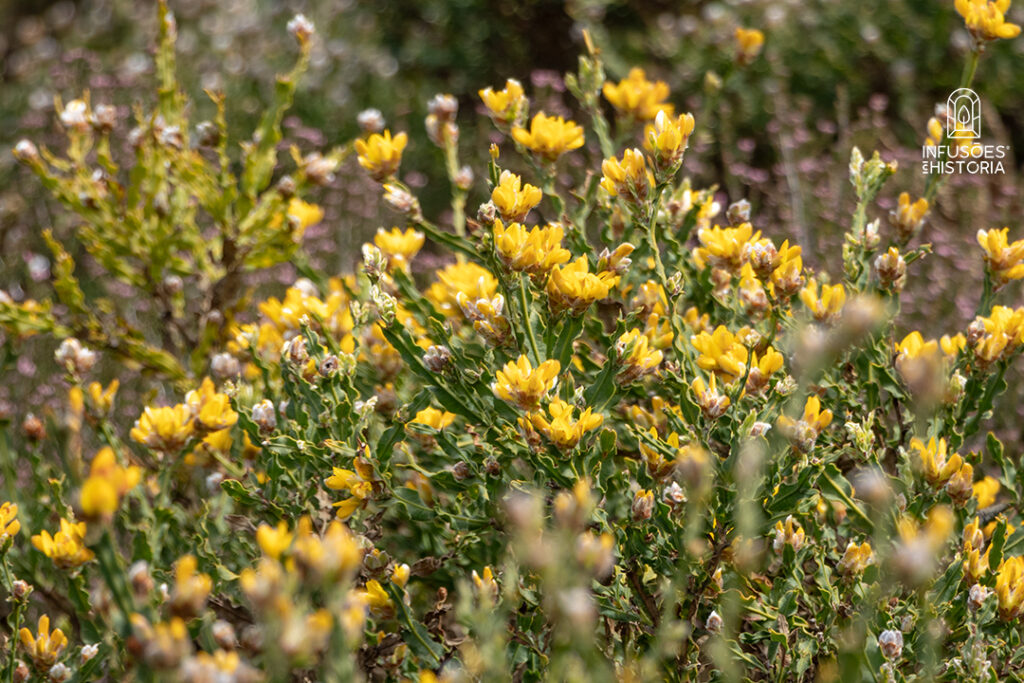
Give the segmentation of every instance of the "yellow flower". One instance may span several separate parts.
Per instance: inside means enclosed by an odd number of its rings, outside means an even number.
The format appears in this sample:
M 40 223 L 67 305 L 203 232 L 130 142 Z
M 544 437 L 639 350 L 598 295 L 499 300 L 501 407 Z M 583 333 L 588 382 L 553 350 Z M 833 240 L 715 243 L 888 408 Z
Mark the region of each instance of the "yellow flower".
M 941 142 L 945 134 L 943 126 L 939 119 L 932 116 L 928 121 L 926 126 L 927 136 L 926 134 L 925 146 L 932 147 L 938 146 Z
M 977 501 L 977 509 L 981 510 L 994 504 L 997 496 L 1001 488 L 1000 482 L 992 476 L 987 476 L 973 484 L 973 494 Z
M 7 541 L 15 536 L 20 530 L 20 523 L 17 519 L 18 509 L 18 505 L 10 502 L 5 502 L 0 505 L 0 548 L 2 548 Z
M 555 266 L 566 263 L 571 257 L 571 253 L 562 247 L 564 231 L 561 225 L 552 223 L 543 227 L 535 226 L 528 232 L 525 226 L 519 223 L 511 223 L 506 227 L 501 220 L 496 220 L 493 227 L 494 241 L 498 256 L 504 265 L 510 269 L 536 275 L 547 273 Z
M 757 29 L 749 29 L 737 27 L 734 34 L 737 46 L 737 60 L 742 64 L 747 64 L 751 62 L 758 56 L 762 49 L 764 41 L 764 36 L 763 32 Z
M 382 134 L 373 133 L 366 139 L 357 139 L 354 144 L 358 157 L 359 164 L 377 181 L 382 182 L 391 176 L 397 171 L 400 164 L 403 151 L 407 144 L 408 139 L 406 133 L 402 132 L 392 138 L 390 130 L 384 130 Z
M 236 412 L 230 407 L 230 399 L 226 394 L 218 393 L 212 380 L 205 376 L 198 389 L 188 392 L 185 397 L 185 402 L 196 419 L 196 429 L 204 431 L 219 431 L 231 427 L 237 422 L 238 417 Z
M 698 376 L 692 381 L 690 387 L 702 412 L 707 419 L 713 420 L 722 416 L 731 404 L 731 399 L 717 390 L 716 374 L 710 374 L 710 383 L 705 383 L 704 379 Z
M 982 554 L 982 545 L 975 546 L 973 542 L 966 542 L 963 551 L 963 565 L 965 574 L 970 582 L 978 582 L 988 573 L 990 566 L 989 562 L 991 547 Z
M 1021 26 L 1005 21 L 1005 14 L 1009 9 L 1011 0 L 955 0 L 955 9 L 964 19 L 966 27 L 973 37 L 979 42 L 1013 38 L 1020 34 Z
M 298 198 L 294 197 L 289 200 L 287 211 L 287 217 L 290 223 L 294 228 L 296 238 L 301 239 L 306 229 L 311 226 L 319 223 L 323 220 L 324 212 L 322 208 L 316 204 L 308 203 Z
M 449 317 L 461 315 L 457 300 L 458 294 L 462 293 L 471 300 L 483 298 L 491 299 L 498 290 L 498 281 L 488 270 L 472 262 L 450 264 L 437 273 L 438 280 L 429 287 L 425 295 L 438 311 Z
M 33 546 L 53 561 L 58 568 L 65 569 L 72 569 L 78 567 L 94 558 L 94 553 L 84 546 L 84 538 L 86 531 L 86 522 L 72 523 L 65 519 L 60 519 L 60 528 L 54 536 L 50 535 L 48 531 L 44 530 L 31 538 Z
M 937 489 L 945 485 L 954 474 L 962 468 L 962 458 L 958 453 L 947 457 L 947 447 L 945 439 L 941 438 L 937 441 L 933 436 L 926 445 L 919 438 L 913 438 L 910 443 L 910 448 L 918 453 L 923 467 L 925 477 L 929 484 Z
M 889 223 L 896 228 L 899 241 L 904 243 L 908 241 L 919 232 L 929 209 L 929 202 L 923 197 L 911 203 L 910 196 L 907 192 L 903 192 L 899 195 L 897 208 L 889 212 Z
M 619 362 L 624 368 L 616 375 L 616 381 L 623 386 L 627 386 L 647 375 L 655 373 L 663 359 L 663 353 L 659 350 L 649 347 L 649 338 L 637 329 L 632 329 L 620 336 L 615 345 Z
M 541 189 L 532 185 L 522 183 L 521 177 L 505 169 L 499 177 L 499 181 L 492 191 L 491 199 L 504 221 L 521 222 L 531 210 L 539 204 L 543 197 L 543 193 Z
M 834 285 L 822 284 L 820 298 L 818 284 L 815 278 L 811 278 L 800 292 L 800 299 L 810 311 L 817 321 L 825 323 L 833 323 L 838 319 L 846 300 L 845 288 L 842 283 Z
M 513 128 L 511 132 L 513 139 L 547 161 L 554 162 L 560 156 L 565 153 L 582 147 L 584 143 L 584 129 L 571 120 L 567 121 L 563 117 L 554 116 L 550 117 L 539 111 L 532 119 L 529 130 L 518 127 Z
M 751 365 L 746 384 L 745 390 L 752 393 L 759 393 L 767 388 L 770 377 L 783 368 L 784 360 L 783 355 L 768 345 L 759 357 L 756 352 L 751 354 Z
M 586 408 L 575 420 L 573 416 L 574 408 L 571 404 L 557 398 L 549 404 L 548 409 L 551 419 L 547 419 L 542 412 L 537 412 L 530 415 L 530 421 L 536 430 L 547 437 L 558 449 L 565 451 L 573 449 L 587 432 L 598 428 L 603 422 L 603 416 L 599 414 L 593 414 L 591 408 Z
M 802 248 L 798 245 L 790 246 L 787 239 L 778 250 L 778 264 L 771 275 L 771 281 L 777 296 L 788 297 L 800 290 L 804 283 L 804 278 L 802 274 Z
M 784 522 L 779 520 L 775 526 L 775 531 L 773 543 L 773 549 L 778 553 L 782 553 L 786 545 L 791 546 L 794 551 L 799 550 L 803 545 L 805 538 L 805 533 L 800 524 L 794 519 L 792 515 L 788 515 Z
M 535 370 L 526 355 L 522 355 L 515 361 L 510 361 L 500 370 L 496 372 L 496 378 L 492 385 L 492 391 L 499 398 L 525 411 L 535 411 L 539 409 L 542 397 L 556 385 L 561 366 L 557 360 L 545 360 Z
M 621 161 L 613 157 L 602 162 L 602 168 L 603 176 L 600 184 L 612 197 L 621 195 L 637 203 L 644 201 L 648 195 L 649 185 L 648 174 L 643 154 L 640 149 L 632 148 L 624 151 Z
M 874 557 L 870 543 L 866 541 L 859 545 L 851 541 L 848 544 L 843 556 L 840 561 L 838 567 L 840 573 L 849 576 L 860 575 L 868 566 L 874 562 Z
M 109 447 L 104 447 L 94 457 L 90 467 L 90 473 L 83 484 L 80 494 L 80 503 L 83 515 L 88 519 L 108 518 L 116 512 L 122 496 L 137 485 L 141 479 L 141 469 L 136 466 L 123 467 L 117 463 L 114 451 Z
M 363 553 L 352 534 L 344 524 L 337 520 L 331 521 L 322 537 L 317 536 L 308 517 L 302 517 L 297 524 L 292 552 L 297 563 L 306 574 L 320 581 L 334 581 L 355 571 L 362 564 Z
M 796 421 L 784 414 L 777 419 L 777 424 L 781 432 L 802 452 L 810 452 L 818 436 L 831 424 L 833 417 L 831 410 L 821 410 L 820 400 L 816 395 L 812 395 L 807 398 L 802 418 Z
M 265 555 L 276 560 L 287 551 L 290 546 L 294 536 L 289 530 L 286 522 L 280 521 L 275 528 L 263 523 L 257 528 L 256 539 L 258 544 Z
M 720 325 L 711 333 L 703 331 L 691 337 L 691 342 L 701 355 L 697 359 L 697 364 L 701 369 L 712 372 L 721 377 L 726 383 L 730 383 L 745 374 L 748 357 L 748 351 L 741 341 L 739 335 L 734 335 L 724 326 Z
M 496 92 L 490 86 L 477 92 L 488 111 L 488 115 L 496 122 L 505 124 L 515 121 L 521 112 L 525 112 L 528 102 L 521 84 L 517 79 L 506 79 L 505 88 Z
M 371 579 L 366 584 L 362 592 L 362 596 L 365 603 L 369 608 L 372 614 L 378 617 L 387 617 L 394 613 L 394 605 L 387 593 L 377 580 Z
M 664 81 L 649 82 L 643 69 L 635 67 L 630 70 L 627 77 L 616 84 L 607 81 L 603 86 L 602 91 L 605 97 L 619 113 L 641 121 L 653 120 L 658 113 L 664 111 L 670 116 L 673 112 L 673 106 L 665 102 L 670 94 L 669 87 Z
M 962 333 L 958 333 L 951 337 L 948 335 L 944 335 L 940 338 L 939 343 L 941 349 L 949 358 L 955 358 L 966 346 L 966 338 Z
M 426 425 L 434 429 L 439 431 L 450 425 L 455 419 L 455 414 L 429 407 L 419 411 L 413 419 L 409 423 L 414 423 Z
M 998 567 L 995 585 L 999 614 L 1002 619 L 1009 621 L 1019 618 L 1024 612 L 1024 557 L 1016 556 L 1004 558 Z
M 656 114 L 653 124 L 649 124 L 645 127 L 644 138 L 645 149 L 651 154 L 652 162 L 660 180 L 666 180 L 678 170 L 688 145 L 688 141 L 695 127 L 695 120 L 691 113 L 675 115 L 661 111 Z
M 397 268 L 408 273 L 409 263 L 422 247 L 425 239 L 424 233 L 408 228 L 403 232 L 399 227 L 394 227 L 389 231 L 379 228 L 374 238 L 374 243 L 388 259 L 389 268 Z
M 640 451 L 650 476 L 657 480 L 662 480 L 671 474 L 675 468 L 675 459 L 669 460 L 657 449 L 647 444 L 644 440 L 640 438 L 639 445 Z M 653 426 L 647 431 L 652 440 L 663 443 L 676 454 L 677 458 L 683 449 L 680 443 L 680 437 L 678 433 L 672 431 L 662 442 L 659 438 L 657 428 Z
M 68 640 L 60 628 L 50 631 L 50 620 L 48 615 L 41 615 L 38 621 L 37 632 L 34 636 L 28 628 L 21 628 L 19 634 L 20 642 L 37 668 L 41 670 L 47 670 L 56 662 L 61 652 L 68 644 Z
M 485 598 L 492 602 L 498 597 L 499 588 L 494 576 L 491 566 L 485 566 L 482 571 L 482 575 L 473 570 L 471 576 L 478 595 Z
M 394 566 L 392 571 L 391 578 L 392 583 L 393 583 L 403 589 L 407 583 L 410 576 L 411 570 L 410 565 L 402 563 Z
M 130 433 L 132 439 L 149 447 L 167 453 L 179 450 L 194 435 L 194 428 L 191 411 L 185 404 L 179 404 L 173 407 L 163 407 L 155 408 L 147 406 Z
M 705 268 L 709 263 L 712 267 L 724 269 L 735 276 L 739 276 L 745 262 L 748 245 L 755 243 L 760 239 L 760 231 L 754 232 L 750 223 L 745 222 L 738 226 L 723 228 L 717 225 L 711 228 L 703 228 L 698 231 L 698 239 L 701 246 L 694 250 L 694 260 L 699 268 Z
M 563 266 L 554 266 L 546 287 L 550 309 L 557 315 L 567 310 L 573 315 L 580 315 L 593 303 L 608 297 L 611 290 L 619 281 L 620 277 L 609 272 L 590 273 L 587 257 L 581 256 L 575 261 Z
M 99 382 L 91 382 L 87 388 L 90 399 L 94 408 L 99 415 L 105 415 L 110 412 L 114 399 L 119 387 L 119 380 L 113 379 L 105 390 Z
M 1008 227 L 1000 229 L 979 230 L 977 234 L 977 240 L 985 252 L 985 260 L 995 280 L 995 284 L 997 288 L 1013 280 L 1024 278 L 1024 239 L 1015 241 L 1011 245 L 1008 241 Z
M 332 476 L 325 480 L 325 485 L 332 490 L 347 491 L 350 495 L 349 499 L 334 504 L 337 509 L 337 516 L 341 519 L 345 519 L 355 512 L 373 492 L 373 469 L 369 461 L 357 456 L 353 461 L 354 471 L 342 468 L 334 467 Z
M 200 613 L 212 589 L 212 578 L 208 575 L 197 571 L 198 564 L 196 559 L 193 555 L 187 554 L 178 559 L 175 569 L 174 585 L 170 598 L 170 607 L 173 614 L 184 619 L 192 618 Z

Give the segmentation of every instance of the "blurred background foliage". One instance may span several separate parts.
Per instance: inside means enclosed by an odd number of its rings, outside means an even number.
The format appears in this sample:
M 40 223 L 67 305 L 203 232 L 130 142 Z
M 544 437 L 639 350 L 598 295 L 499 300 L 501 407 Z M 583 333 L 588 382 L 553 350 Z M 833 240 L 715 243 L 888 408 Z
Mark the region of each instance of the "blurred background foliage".
M 669 83 L 676 107 L 696 114 L 698 132 L 685 166 L 697 186 L 719 186 L 722 206 L 746 196 L 754 206 L 754 225 L 801 243 L 809 266 L 839 270 L 841 238 L 854 206 L 845 170 L 853 144 L 899 161 L 902 169 L 880 207 L 894 206 L 899 190 L 923 193 L 920 153 L 927 120 L 958 82 L 969 40 L 951 0 L 737 0 L 730 2 L 487 0 L 388 0 L 384 1 L 172 0 L 179 27 L 178 60 L 183 84 L 200 109 L 194 119 L 213 115 L 213 105 L 200 95 L 203 88 L 227 93 L 229 126 L 237 135 L 252 129 L 269 96 L 274 75 L 290 64 L 295 48 L 284 26 L 295 12 L 304 12 L 318 27 L 313 59 L 285 125 L 286 140 L 307 152 L 345 143 L 357 135 L 356 113 L 371 106 L 383 112 L 392 130 L 409 130 L 412 141 L 403 161 L 403 180 L 418 191 L 428 215 L 443 211 L 448 199 L 441 155 L 426 139 L 422 123 L 430 96 L 450 92 L 459 99 L 462 155 L 478 169 L 495 134 L 487 118 L 479 115 L 477 89 L 519 77 L 537 108 L 574 113 L 560 76 L 575 67 L 586 28 L 601 48 L 612 79 L 621 79 L 634 64 Z M 53 113 L 54 95 L 68 100 L 89 89 L 93 103 L 116 103 L 124 131 L 131 127 L 131 103 L 152 93 L 156 4 L 134 0 L 8 0 L 0 4 L 0 149 L 9 150 L 22 136 L 44 144 L 58 139 Z M 935 253 L 912 268 L 904 306 L 908 320 L 929 337 L 961 330 L 972 317 L 981 281 L 981 257 L 973 238 L 977 229 L 1007 225 L 1020 237 L 1021 179 L 1018 157 L 1011 155 L 1004 176 L 955 177 L 945 184 L 921 240 L 934 243 Z M 65 237 L 72 227 L 31 174 L 5 152 L 0 157 L 0 286 L 14 298 L 47 296 L 50 263 L 40 235 L 46 227 Z M 352 269 L 363 241 L 397 216 L 381 212 L 376 192 L 351 161 L 319 198 L 328 218 L 305 238 L 311 263 L 331 273 Z M 990 44 L 974 83 L 983 100 L 983 142 L 1008 144 L 1024 153 L 1024 39 Z M 36 373 L 49 372 L 51 347 L 43 344 L 31 353 L 10 352 L 6 398 L 28 405 L 45 401 L 51 389 Z M 766 33 L 765 53 L 748 68 L 735 66 L 733 32 L 737 26 L 758 27 Z M 265 286 L 295 279 L 287 265 L 274 271 Z M 487 198 L 483 179 L 476 179 L 469 210 Z M 76 252 L 84 287 L 89 287 L 89 260 Z M 1024 7 L 1013 7 L 1009 19 L 1021 22 Z M 1020 283 L 1002 296 L 1020 300 Z M 422 257 L 418 266 L 429 271 L 438 264 Z

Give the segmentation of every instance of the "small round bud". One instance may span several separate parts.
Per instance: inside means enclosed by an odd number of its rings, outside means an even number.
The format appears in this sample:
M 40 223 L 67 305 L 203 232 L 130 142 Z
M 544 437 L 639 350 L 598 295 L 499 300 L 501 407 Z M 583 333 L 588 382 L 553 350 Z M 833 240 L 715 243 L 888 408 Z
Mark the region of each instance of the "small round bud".
M 89 127 L 88 116 L 88 107 L 84 100 L 76 99 L 67 104 L 59 116 L 61 123 L 67 128 L 72 129 L 78 132 L 83 132 L 87 131 Z
M 229 622 L 222 620 L 218 620 L 212 626 L 211 631 L 215 642 L 224 650 L 234 650 L 238 645 L 238 641 L 234 628 Z
M 315 32 L 315 28 L 312 22 L 301 13 L 296 15 L 288 22 L 287 27 L 288 32 L 295 37 L 300 44 L 305 44 Z
M 460 189 L 464 191 L 468 190 L 472 186 L 474 179 L 474 172 L 470 166 L 466 165 L 461 167 L 456 173 L 453 180 L 456 186 Z
M 236 377 L 240 374 L 241 370 L 239 361 L 234 356 L 226 352 L 215 354 L 211 360 L 211 373 L 219 379 L 226 379 Z
M 269 399 L 264 399 L 255 405 L 252 409 L 252 419 L 259 427 L 262 432 L 271 432 L 276 428 L 277 424 L 276 412 L 273 404 Z
M 469 465 L 465 461 L 460 461 L 453 466 L 452 471 L 453 475 L 457 481 L 463 481 L 472 475 Z
M 325 377 L 329 377 L 336 373 L 340 367 L 340 360 L 335 354 L 327 354 L 321 362 L 318 371 L 321 376 Z
M 64 663 L 56 663 L 48 670 L 48 676 L 53 683 L 63 683 L 68 680 L 69 680 L 72 674 L 69 668 Z
M 323 156 L 316 151 L 303 158 L 303 169 L 311 182 L 322 186 L 331 183 L 335 178 L 334 172 L 337 166 L 336 162 Z
M 92 120 L 92 124 L 95 130 L 102 134 L 108 133 L 114 128 L 117 118 L 116 107 L 104 104 L 96 107 L 93 113 Z
M 444 346 L 430 346 L 425 353 L 423 359 L 425 366 L 432 372 L 439 373 L 445 370 L 451 361 L 452 353 Z
M 386 123 L 384 116 L 378 109 L 372 108 L 361 111 L 357 116 L 357 123 L 364 134 L 368 135 L 380 132 L 384 130 Z
M 14 155 L 17 160 L 24 162 L 37 162 L 40 158 L 37 147 L 30 141 L 26 139 L 21 139 L 16 145 L 14 149 Z
M 732 204 L 728 207 L 726 215 L 730 225 L 737 226 L 749 221 L 751 210 L 751 205 L 745 198 Z
M 712 633 L 719 633 L 723 626 L 723 619 L 714 609 L 709 615 L 706 621 L 705 625 L 708 631 Z
M 25 437 L 31 441 L 40 441 L 45 438 L 46 434 L 45 426 L 42 420 L 30 412 L 25 418 L 22 424 L 22 429 Z
M 19 579 L 14 581 L 12 584 L 12 589 L 11 593 L 14 600 L 20 602 L 26 600 L 33 591 L 33 586 L 25 581 Z
M 90 644 L 86 645 L 83 645 L 80 651 L 79 659 L 81 664 L 83 664 L 94 658 L 98 654 L 99 646 L 98 644 Z

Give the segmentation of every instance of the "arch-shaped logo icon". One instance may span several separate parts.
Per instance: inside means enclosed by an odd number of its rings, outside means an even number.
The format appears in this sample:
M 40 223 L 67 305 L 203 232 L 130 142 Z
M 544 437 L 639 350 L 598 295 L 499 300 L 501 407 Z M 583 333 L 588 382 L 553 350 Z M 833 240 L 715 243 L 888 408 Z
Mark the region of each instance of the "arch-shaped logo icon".
M 978 138 L 981 133 L 980 97 L 970 88 L 959 88 L 951 93 L 947 100 L 946 132 L 948 137 L 953 139 Z

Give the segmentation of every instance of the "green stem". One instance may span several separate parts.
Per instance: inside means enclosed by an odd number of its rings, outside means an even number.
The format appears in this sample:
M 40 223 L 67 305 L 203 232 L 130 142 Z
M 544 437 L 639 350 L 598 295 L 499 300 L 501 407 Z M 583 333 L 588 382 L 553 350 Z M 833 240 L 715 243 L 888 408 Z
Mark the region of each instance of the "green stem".
M 661 284 L 664 289 L 666 297 L 670 295 L 667 278 L 657 241 L 656 230 L 657 218 L 661 203 L 661 199 L 664 189 L 664 184 L 659 184 L 655 190 L 655 196 L 651 208 L 650 217 L 646 227 L 647 238 L 655 260 L 656 270 Z
M 520 302 L 522 307 L 522 314 L 527 333 L 530 346 L 534 356 L 534 362 L 539 365 L 542 361 L 532 323 L 531 311 L 528 301 L 526 283 L 526 274 L 520 274 L 519 285 Z

